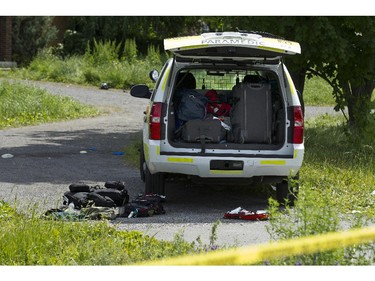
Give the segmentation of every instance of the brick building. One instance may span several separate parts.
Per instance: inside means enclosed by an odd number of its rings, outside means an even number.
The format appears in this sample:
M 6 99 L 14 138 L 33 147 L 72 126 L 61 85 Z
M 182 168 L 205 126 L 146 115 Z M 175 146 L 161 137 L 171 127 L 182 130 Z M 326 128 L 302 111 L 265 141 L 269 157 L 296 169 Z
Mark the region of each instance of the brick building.
M 5 68 L 16 67 L 16 63 L 12 61 L 12 16 L 0 16 L 0 68 Z M 58 30 L 57 38 L 50 44 L 55 45 L 63 40 L 65 30 L 68 28 L 69 24 L 70 17 L 66 16 L 56 16 L 53 20 L 52 24 L 56 26 Z
M 13 67 L 16 65 L 15 64 L 12 60 L 12 17 L 8 16 L 1 16 L 0 19 L 0 67 Z

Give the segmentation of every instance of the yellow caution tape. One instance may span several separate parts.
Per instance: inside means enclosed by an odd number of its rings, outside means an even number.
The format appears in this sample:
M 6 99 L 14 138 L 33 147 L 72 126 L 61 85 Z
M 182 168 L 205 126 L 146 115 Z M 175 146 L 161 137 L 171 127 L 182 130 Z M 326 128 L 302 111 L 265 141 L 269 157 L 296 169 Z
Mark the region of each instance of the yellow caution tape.
M 318 252 L 322 252 L 365 243 L 375 241 L 375 227 L 370 227 L 361 229 L 351 230 L 345 232 L 329 233 L 316 236 L 312 236 L 259 245 L 260 246 L 251 246 L 226 250 L 216 251 L 200 254 L 166 259 L 142 264 L 143 265 L 242 265 L 253 264 L 274 258 L 305 254 L 310 254 Z

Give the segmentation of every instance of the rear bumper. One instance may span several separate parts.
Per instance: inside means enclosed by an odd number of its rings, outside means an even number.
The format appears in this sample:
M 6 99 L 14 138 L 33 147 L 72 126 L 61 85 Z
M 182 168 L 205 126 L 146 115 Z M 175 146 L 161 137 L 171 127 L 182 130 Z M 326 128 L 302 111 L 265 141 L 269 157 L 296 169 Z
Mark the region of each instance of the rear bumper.
M 158 145 L 146 144 L 145 147 L 146 161 L 149 169 L 152 174 L 159 172 L 173 173 L 197 176 L 205 178 L 249 178 L 257 176 L 292 176 L 296 175 L 302 165 L 304 153 L 304 148 L 303 144 L 295 145 L 294 150 L 294 155 L 290 157 L 279 158 L 275 157 L 246 157 L 214 156 L 186 155 L 182 156 L 176 155 L 160 155 L 160 148 Z M 242 162 L 244 164 L 239 168 L 234 168 L 212 169 L 210 164 L 213 160 Z

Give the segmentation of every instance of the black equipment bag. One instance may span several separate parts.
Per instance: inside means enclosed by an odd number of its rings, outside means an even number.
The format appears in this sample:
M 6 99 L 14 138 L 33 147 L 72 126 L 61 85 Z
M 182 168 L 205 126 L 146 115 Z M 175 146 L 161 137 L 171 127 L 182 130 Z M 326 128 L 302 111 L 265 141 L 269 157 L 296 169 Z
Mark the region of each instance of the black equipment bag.
M 91 190 L 90 186 L 86 184 L 80 183 L 73 183 L 69 185 L 69 190 L 72 192 L 90 192 Z
M 206 108 L 208 100 L 204 95 L 194 90 L 190 89 L 181 89 L 176 94 L 177 115 L 178 119 L 184 121 L 198 119 L 202 119 L 206 117 L 207 112 L 207 108 Z
M 125 189 L 125 184 L 119 181 L 109 181 L 105 182 L 104 186 L 107 188 L 115 189 L 120 190 L 120 191 Z
M 184 141 L 189 143 L 200 142 L 202 149 L 203 154 L 205 150 L 205 143 L 218 143 L 225 138 L 226 130 L 222 127 L 220 119 L 198 119 L 196 120 L 190 120 L 185 123 L 182 128 L 182 137 Z
M 126 189 L 120 191 L 120 190 L 112 188 L 108 188 L 102 189 L 104 188 L 100 189 L 97 189 L 92 192 L 93 193 L 110 198 L 115 204 L 115 206 L 123 206 L 127 203 L 129 202 L 129 196 Z M 103 206 L 101 205 L 97 205 L 96 203 L 96 206 Z
M 80 209 L 86 207 L 89 203 L 89 201 L 88 196 L 89 192 L 74 192 L 68 191 L 64 193 L 63 200 L 63 205 L 68 205 L 71 203 L 73 203 L 75 208 L 78 209 Z
M 271 87 L 269 83 L 240 83 L 233 88 L 233 96 L 236 101 L 235 105 L 232 108 L 230 116 L 231 118 L 232 132 L 235 143 L 261 143 L 270 144 L 272 140 L 272 104 Z
M 93 202 L 96 207 L 116 207 L 116 204 L 110 197 L 101 195 L 101 194 L 94 192 L 90 192 L 92 193 L 88 193 L 87 196 L 88 200 Z
M 123 216 L 129 217 L 129 215 L 132 217 L 145 217 L 162 214 L 165 214 L 165 210 L 162 203 L 165 202 L 165 198 L 161 197 L 160 195 L 154 194 L 149 194 L 145 195 L 140 195 L 125 206 L 125 210 Z
M 120 207 L 125 205 L 129 202 L 129 198 L 128 191 L 124 188 L 124 184 L 119 182 L 106 182 L 105 185 L 108 188 L 100 188 L 100 186 L 95 186 L 91 187 L 85 184 L 77 183 L 72 183 L 69 187 L 69 191 L 65 192 L 63 198 L 63 204 L 66 205 L 73 203 L 76 209 L 81 209 L 93 204 L 97 207 Z

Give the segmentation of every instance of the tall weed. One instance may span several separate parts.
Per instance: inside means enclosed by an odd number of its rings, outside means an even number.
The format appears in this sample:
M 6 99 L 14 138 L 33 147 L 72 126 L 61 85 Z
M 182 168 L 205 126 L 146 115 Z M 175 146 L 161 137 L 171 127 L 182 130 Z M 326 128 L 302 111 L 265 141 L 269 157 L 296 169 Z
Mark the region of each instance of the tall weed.
M 91 48 L 88 42 L 84 57 L 85 61 L 91 65 L 96 66 L 106 65 L 118 62 L 120 48 L 121 44 L 118 44 L 114 41 L 97 41 L 94 37 L 93 44 Z
M 122 61 L 126 61 L 130 63 L 133 63 L 137 61 L 138 57 L 138 52 L 135 40 L 133 39 L 127 39 L 125 42 L 125 44 L 123 54 Z

